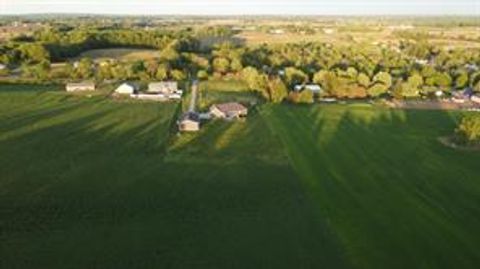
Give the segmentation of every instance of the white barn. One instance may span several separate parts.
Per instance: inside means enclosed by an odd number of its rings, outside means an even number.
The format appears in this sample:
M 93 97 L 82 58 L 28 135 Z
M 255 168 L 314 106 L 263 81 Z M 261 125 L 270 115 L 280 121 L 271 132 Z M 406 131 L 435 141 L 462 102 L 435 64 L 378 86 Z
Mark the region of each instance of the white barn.
M 138 88 L 137 86 L 131 83 L 122 83 L 115 91 L 115 93 L 120 94 L 129 94 L 129 95 L 133 94 L 137 92 Z

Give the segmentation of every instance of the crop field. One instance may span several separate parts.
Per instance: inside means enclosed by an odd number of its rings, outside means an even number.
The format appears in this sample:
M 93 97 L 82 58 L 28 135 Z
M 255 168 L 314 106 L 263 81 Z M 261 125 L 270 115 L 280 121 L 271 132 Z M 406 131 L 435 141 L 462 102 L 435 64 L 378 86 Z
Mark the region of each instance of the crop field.
M 451 133 L 459 114 L 438 111 L 401 111 L 355 105 L 308 106 L 264 105 L 251 111 L 246 121 L 231 122 L 213 121 L 206 124 L 199 133 L 178 136 L 171 128 L 179 105 L 138 102 L 117 102 L 100 94 L 90 97 L 65 93 L 55 86 L 19 86 L 1 85 L 0 91 L 0 268 L 319 268 L 476 268 L 480 262 L 480 173 L 478 152 L 459 152 L 443 146 L 435 138 Z
M 360 44 L 385 43 L 397 44 L 403 39 L 398 36 L 398 32 L 405 32 L 413 35 L 417 34 L 429 36 L 429 43 L 448 48 L 454 47 L 461 48 L 478 48 L 480 45 L 480 37 L 478 29 L 474 27 L 453 27 L 449 28 L 425 27 L 417 27 L 407 30 L 401 30 L 394 27 L 381 27 L 377 25 L 365 26 L 357 26 L 351 25 L 347 26 L 323 25 L 319 25 L 317 29 L 328 29 L 333 32 L 325 34 L 322 30 L 312 34 L 306 34 L 291 32 L 287 32 L 280 34 L 274 34 L 257 30 L 253 31 L 242 31 L 234 37 L 249 45 L 275 44 L 319 42 L 341 45 L 347 45 L 352 44 L 352 42 Z M 277 25 L 278 29 L 284 29 L 285 25 Z

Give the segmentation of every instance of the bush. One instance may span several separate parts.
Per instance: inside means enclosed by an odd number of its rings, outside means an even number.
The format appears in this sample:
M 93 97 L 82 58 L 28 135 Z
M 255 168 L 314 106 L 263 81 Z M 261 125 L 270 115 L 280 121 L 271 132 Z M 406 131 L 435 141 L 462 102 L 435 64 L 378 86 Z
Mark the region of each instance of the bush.
M 463 118 L 458 126 L 455 131 L 459 142 L 470 145 L 475 144 L 480 144 L 480 116 L 478 115 L 473 115 L 471 116 L 467 116 Z

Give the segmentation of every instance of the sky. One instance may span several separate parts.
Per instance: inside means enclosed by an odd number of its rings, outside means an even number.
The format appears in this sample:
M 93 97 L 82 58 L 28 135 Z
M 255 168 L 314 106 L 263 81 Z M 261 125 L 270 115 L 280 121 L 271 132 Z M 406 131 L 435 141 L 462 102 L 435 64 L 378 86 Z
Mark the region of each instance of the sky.
M 167 14 L 178 15 L 253 15 L 268 14 L 289 15 L 342 15 L 476 15 L 480 17 L 480 0 L 194 0 L 193 0 L 0 0 L 0 14 L 59 13 L 106 14 L 163 15 Z

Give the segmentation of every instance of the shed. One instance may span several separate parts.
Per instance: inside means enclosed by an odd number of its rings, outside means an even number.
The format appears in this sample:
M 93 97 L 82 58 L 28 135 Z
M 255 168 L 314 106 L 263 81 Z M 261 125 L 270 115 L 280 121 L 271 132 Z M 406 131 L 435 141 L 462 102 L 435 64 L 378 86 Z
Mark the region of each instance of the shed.
M 177 123 L 178 125 L 179 131 L 184 132 L 195 132 L 200 130 L 200 121 L 199 116 L 197 113 L 193 112 L 186 112 Z
M 78 83 L 68 83 L 66 86 L 66 91 L 70 92 L 83 91 L 91 91 L 95 90 L 95 84 L 92 82 L 82 82 Z

